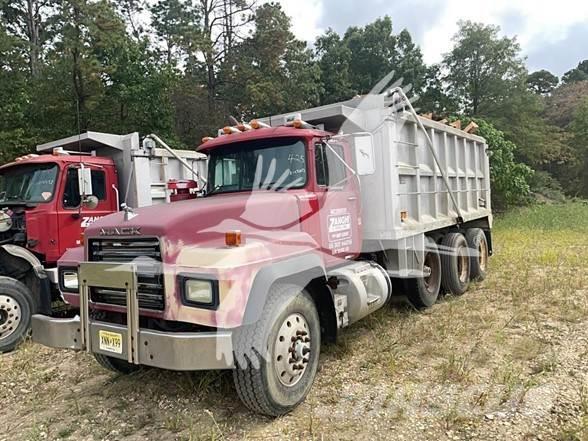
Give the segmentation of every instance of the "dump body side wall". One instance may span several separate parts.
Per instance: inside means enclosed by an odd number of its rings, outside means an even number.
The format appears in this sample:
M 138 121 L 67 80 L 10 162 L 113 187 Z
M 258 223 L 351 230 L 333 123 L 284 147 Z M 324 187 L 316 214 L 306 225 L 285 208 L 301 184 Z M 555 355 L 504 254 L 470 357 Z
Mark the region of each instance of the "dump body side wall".
M 433 144 L 440 166 L 436 162 L 423 132 L 410 116 L 402 114 L 387 119 L 374 136 L 376 171 L 373 175 L 361 177 L 364 239 L 369 240 L 397 240 L 435 230 L 456 224 L 459 213 L 467 221 L 491 216 L 489 164 L 486 144 L 483 139 L 422 118 L 422 121 Z M 442 176 L 447 178 L 459 210 L 455 206 Z

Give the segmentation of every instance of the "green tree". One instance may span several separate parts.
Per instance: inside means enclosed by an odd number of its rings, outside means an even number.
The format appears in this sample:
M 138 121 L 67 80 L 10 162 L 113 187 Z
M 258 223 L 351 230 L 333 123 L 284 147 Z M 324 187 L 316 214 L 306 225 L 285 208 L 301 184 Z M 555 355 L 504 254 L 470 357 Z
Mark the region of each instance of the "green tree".
M 443 76 L 440 65 L 434 64 L 427 68 L 424 78 L 424 83 L 423 90 L 416 104 L 420 112 L 425 113 L 431 112 L 437 115 L 442 116 L 458 112 L 458 106 L 454 99 L 447 93 L 446 86 L 443 81 Z
M 257 9 L 254 22 L 255 28 L 253 35 L 234 48 L 234 56 L 225 63 L 223 74 L 226 82 L 224 94 L 227 100 L 232 99 L 239 117 L 244 118 L 264 116 L 287 111 L 292 111 L 318 104 L 320 97 L 320 67 L 312 60 L 312 52 L 306 47 L 306 43 L 296 39 L 291 30 L 291 20 L 284 12 L 279 4 L 267 3 Z
M 585 98 L 577 110 L 573 120 L 570 125 L 571 139 L 571 145 L 577 154 L 578 160 L 576 171 L 576 192 L 584 198 L 588 197 L 588 98 Z
M 30 60 L 26 56 L 22 46 L 26 44 L 21 40 L 9 34 L 0 22 L 0 164 L 8 161 L 28 151 L 35 142 L 33 135 L 27 129 L 28 123 L 26 112 L 30 98 L 28 85 L 29 65 Z
M 539 70 L 528 75 L 526 80 L 528 88 L 533 92 L 540 95 L 548 95 L 558 86 L 559 82 L 559 78 L 550 72 L 546 70 Z
M 193 41 L 199 39 L 199 13 L 192 1 L 168 0 L 160 0 L 151 7 L 152 21 L 152 25 L 158 40 L 164 45 L 164 51 L 167 64 L 173 67 L 177 67 L 181 52 L 186 53 L 186 49 L 194 45 Z
M 0 16 L 4 22 L 7 30 L 10 34 L 27 43 L 23 48 L 27 55 L 30 73 L 32 77 L 37 77 L 41 68 L 42 56 L 46 46 L 52 35 L 51 26 L 53 19 L 53 7 L 57 0 L 0 0 Z
M 515 38 L 499 37 L 500 27 L 467 21 L 460 21 L 459 30 L 453 39 L 455 45 L 451 52 L 445 55 L 442 66 L 448 72 L 444 79 L 448 86 L 448 92 L 461 106 L 468 113 L 474 115 L 482 115 L 487 107 L 507 98 L 512 94 L 513 89 L 521 86 L 526 76 L 526 70 L 520 55 L 520 47 Z
M 315 43 L 315 53 L 321 73 L 321 104 L 328 104 L 349 99 L 353 96 L 353 91 L 350 76 L 351 51 L 343 42 L 340 36 L 333 29 L 328 29 L 325 34 L 318 37 Z
M 563 83 L 568 84 L 583 81 L 588 81 L 588 59 L 579 63 L 577 67 L 565 73 L 562 79 Z

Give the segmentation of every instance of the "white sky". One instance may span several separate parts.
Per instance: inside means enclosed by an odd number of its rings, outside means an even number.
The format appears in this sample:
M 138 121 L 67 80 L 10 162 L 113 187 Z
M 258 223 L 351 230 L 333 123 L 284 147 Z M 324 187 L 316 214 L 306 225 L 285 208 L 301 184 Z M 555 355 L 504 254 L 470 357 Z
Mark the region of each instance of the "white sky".
M 293 19 L 294 31 L 298 38 L 311 42 L 328 27 L 332 27 L 342 34 L 348 26 L 362 26 L 380 16 L 391 15 L 396 33 L 406 26 L 420 45 L 427 63 L 439 62 L 443 53 L 451 49 L 451 38 L 457 30 L 456 22 L 461 19 L 500 25 L 504 33 L 510 36 L 517 34 L 524 54 L 529 56 L 529 69 L 547 68 L 559 74 L 574 67 L 582 59 L 588 58 L 588 0 L 559 0 L 550 2 L 533 0 L 365 0 L 358 1 L 346 0 L 278 0 Z

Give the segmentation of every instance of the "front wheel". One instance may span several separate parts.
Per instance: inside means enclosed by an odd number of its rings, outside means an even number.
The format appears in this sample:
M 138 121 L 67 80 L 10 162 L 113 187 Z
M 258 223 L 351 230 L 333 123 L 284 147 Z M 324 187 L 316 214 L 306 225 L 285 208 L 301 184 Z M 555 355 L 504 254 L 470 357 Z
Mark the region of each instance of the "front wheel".
M 99 364 L 104 368 L 111 371 L 116 373 L 125 375 L 134 373 L 141 369 L 141 367 L 137 365 L 132 364 L 124 360 L 112 357 L 106 356 L 102 354 L 94 353 L 94 357 Z
M 14 279 L 7 277 L 0 277 L 0 353 L 12 351 L 27 335 L 31 327 L 32 305 L 32 293 L 25 285 Z
M 319 317 L 314 303 L 309 294 L 294 285 L 277 285 L 272 288 L 260 319 L 256 323 L 244 326 L 235 333 L 234 341 L 236 362 L 237 366 L 233 374 L 235 386 L 239 397 L 250 410 L 270 416 L 279 416 L 290 412 L 306 398 L 314 381 L 318 366 L 321 340 Z

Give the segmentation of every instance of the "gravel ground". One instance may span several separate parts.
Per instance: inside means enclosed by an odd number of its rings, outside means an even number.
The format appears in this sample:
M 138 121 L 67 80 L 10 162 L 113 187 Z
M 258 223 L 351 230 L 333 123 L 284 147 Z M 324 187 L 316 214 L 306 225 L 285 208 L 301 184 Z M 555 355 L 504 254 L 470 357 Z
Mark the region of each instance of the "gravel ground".
M 584 273 L 588 252 L 588 206 L 573 206 L 574 226 L 556 225 L 541 230 L 532 225 L 517 225 L 516 219 L 499 220 L 495 234 L 495 253 L 489 278 L 458 298 L 446 297 L 429 310 L 420 313 L 402 304 L 388 307 L 345 331 L 337 345 L 324 348 L 318 378 L 307 401 L 291 414 L 277 420 L 249 413 L 240 403 L 233 388 L 231 373 L 213 372 L 191 374 L 149 370 L 130 376 L 117 376 L 101 369 L 87 354 L 51 350 L 28 342 L 18 351 L 0 356 L 0 440 L 190 440 L 291 439 L 500 440 L 588 440 L 588 277 Z M 527 213 L 541 221 L 548 218 L 553 207 Z

